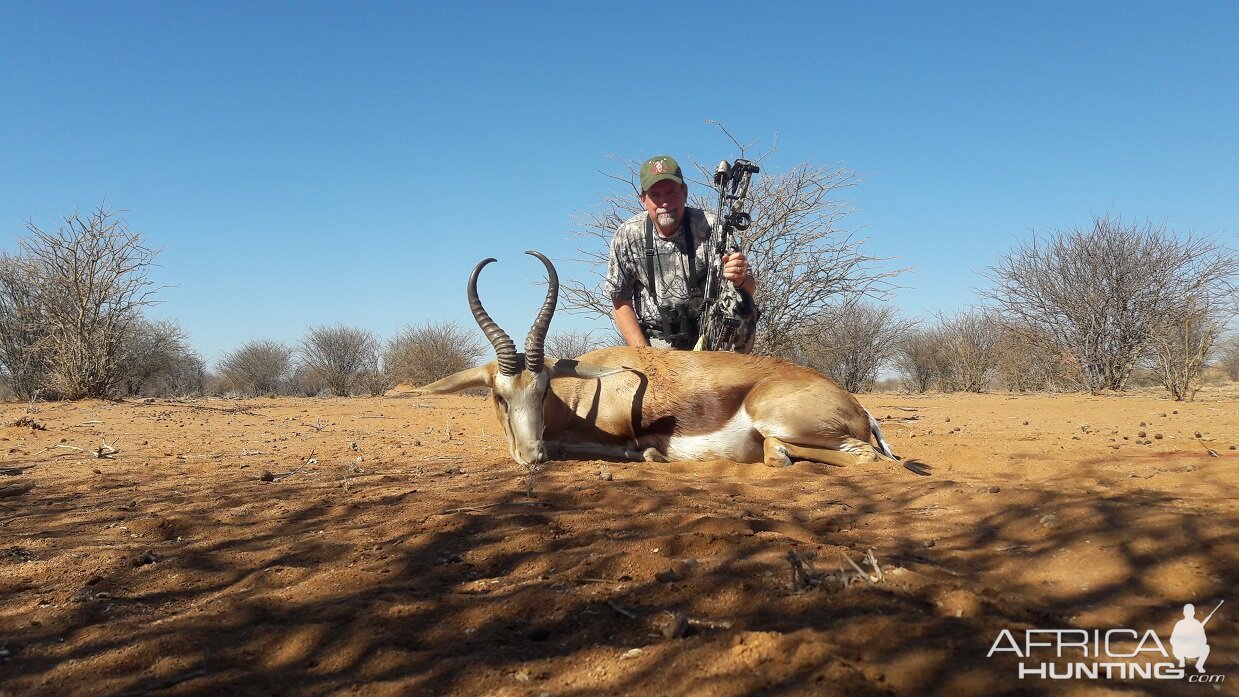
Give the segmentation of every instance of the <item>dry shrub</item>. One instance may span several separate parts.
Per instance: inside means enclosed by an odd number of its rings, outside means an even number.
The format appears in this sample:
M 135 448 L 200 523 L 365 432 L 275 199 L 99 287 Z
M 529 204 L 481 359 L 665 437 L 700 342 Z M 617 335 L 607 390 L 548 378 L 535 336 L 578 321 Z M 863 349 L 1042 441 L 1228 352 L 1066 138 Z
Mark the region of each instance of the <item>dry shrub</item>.
M 548 334 L 545 345 L 546 355 L 559 358 L 575 358 L 594 350 L 608 346 L 619 345 L 623 343 L 617 335 L 613 333 L 609 336 L 599 337 L 593 332 L 581 330 L 568 330 Z
M 1239 335 L 1236 335 L 1221 344 L 1218 354 L 1218 365 L 1225 373 L 1230 380 L 1235 381 L 1239 381 Z
M 895 308 L 860 302 L 846 304 L 823 313 L 809 323 L 796 335 L 785 340 L 792 348 L 783 357 L 815 369 L 831 378 L 849 392 L 864 392 L 872 389 L 882 368 L 893 360 L 898 351 L 898 338 L 910 332 L 911 322 L 897 317 Z
M 362 329 L 341 325 L 312 327 L 301 340 L 298 351 L 302 364 L 321 380 L 335 396 L 349 396 L 360 384 L 361 376 L 370 371 L 377 371 L 379 367 L 378 340 L 371 332 Z
M 454 322 L 444 323 L 427 323 L 406 327 L 389 341 L 384 352 L 384 362 L 388 376 L 395 382 L 404 382 L 417 386 L 422 386 L 475 365 L 485 354 L 485 349 L 474 331 L 467 331 Z
M 224 355 L 218 363 L 219 383 L 217 389 L 223 392 L 245 396 L 258 396 L 282 394 L 288 386 L 292 367 L 292 349 L 278 341 L 268 340 L 258 340 L 245 343 L 239 348 Z

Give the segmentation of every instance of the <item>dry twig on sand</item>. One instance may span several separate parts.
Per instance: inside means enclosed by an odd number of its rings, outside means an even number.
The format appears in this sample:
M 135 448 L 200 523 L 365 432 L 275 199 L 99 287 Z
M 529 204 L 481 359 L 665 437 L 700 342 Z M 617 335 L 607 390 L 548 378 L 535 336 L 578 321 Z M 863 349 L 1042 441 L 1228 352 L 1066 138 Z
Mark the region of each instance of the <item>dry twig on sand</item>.
M 111 459 L 120 452 L 118 448 L 108 443 L 107 444 L 106 435 L 102 440 L 99 447 L 91 451 L 91 454 L 98 459 Z
M 872 567 L 877 577 L 876 582 L 881 582 L 885 580 L 884 574 L 877 560 L 873 549 L 869 548 L 865 557 L 864 562 Z
M 1207 454 L 1211 457 L 1217 458 L 1219 455 L 1216 450 L 1213 449 L 1204 444 L 1203 440 L 1197 439 L 1205 449 Z
M 854 579 L 861 579 L 873 585 L 876 582 L 868 574 L 847 555 L 841 551 L 839 553 L 841 560 L 846 560 L 851 567 L 856 571 Z M 847 573 L 843 568 L 841 562 L 841 573 L 844 579 L 844 586 L 848 585 L 852 579 L 847 578 Z
M 616 612 L 630 619 L 636 619 L 637 615 L 630 610 L 608 599 L 605 603 Z

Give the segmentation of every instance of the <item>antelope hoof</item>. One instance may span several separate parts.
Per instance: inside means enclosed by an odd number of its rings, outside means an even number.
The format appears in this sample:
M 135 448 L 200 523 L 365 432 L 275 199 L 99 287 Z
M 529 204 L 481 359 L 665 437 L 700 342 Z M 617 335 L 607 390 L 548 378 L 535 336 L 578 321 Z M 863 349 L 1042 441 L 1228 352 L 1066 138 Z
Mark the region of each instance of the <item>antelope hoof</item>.
M 647 462 L 669 462 L 669 459 L 655 447 L 650 447 L 642 451 L 642 459 Z
M 789 455 L 787 448 L 781 445 L 767 450 L 765 462 L 769 467 L 786 467 L 791 466 L 793 462 Z

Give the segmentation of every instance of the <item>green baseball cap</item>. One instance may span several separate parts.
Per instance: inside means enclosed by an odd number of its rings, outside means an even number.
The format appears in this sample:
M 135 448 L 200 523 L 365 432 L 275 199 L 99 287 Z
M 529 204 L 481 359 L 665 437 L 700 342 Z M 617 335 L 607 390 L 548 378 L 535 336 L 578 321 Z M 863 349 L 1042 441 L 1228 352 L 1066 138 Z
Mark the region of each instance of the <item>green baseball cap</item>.
M 671 156 L 661 155 L 649 159 L 644 162 L 640 170 L 641 192 L 646 192 L 657 182 L 665 180 L 671 180 L 683 185 L 684 181 L 679 164 Z

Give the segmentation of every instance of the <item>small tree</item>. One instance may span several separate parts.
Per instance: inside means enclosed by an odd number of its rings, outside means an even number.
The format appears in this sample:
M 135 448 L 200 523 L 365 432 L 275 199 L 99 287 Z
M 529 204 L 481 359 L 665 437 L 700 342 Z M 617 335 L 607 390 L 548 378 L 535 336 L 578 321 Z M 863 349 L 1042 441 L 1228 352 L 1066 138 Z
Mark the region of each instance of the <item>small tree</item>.
M 1070 376 L 1065 376 L 1066 365 L 1062 355 L 1046 348 L 1053 342 L 1029 340 L 1029 337 L 1036 332 L 1030 329 L 1016 330 L 1004 324 L 995 351 L 995 378 L 999 385 L 1006 390 L 1020 392 L 1063 389 L 1071 383 Z
M 923 394 L 936 385 L 940 385 L 947 372 L 944 341 L 939 331 L 932 329 L 911 329 L 902 337 L 896 341 L 897 352 L 894 357 L 894 366 L 900 375 L 904 389 Z
M 200 355 L 190 349 L 174 357 L 167 369 L 153 377 L 142 393 L 152 395 L 176 397 L 199 396 L 205 394 L 211 378 L 207 371 L 206 363 Z
M 998 359 L 997 352 L 1002 330 L 998 317 L 992 313 L 982 310 L 957 313 L 954 317 L 938 316 L 939 332 L 942 342 L 942 357 L 944 362 L 943 389 L 973 392 L 983 392 L 988 388 L 997 370 Z
M 1231 381 L 1232 380 L 1239 381 L 1239 335 L 1235 335 L 1221 345 L 1219 353 L 1219 364 Z
M 1199 378 L 1223 328 L 1216 309 L 1199 302 L 1194 302 L 1182 308 L 1155 332 L 1151 348 L 1153 373 L 1175 401 L 1192 400 L 1199 388 Z
M 1146 354 L 1158 330 L 1174 321 L 1176 309 L 1195 301 L 1220 305 L 1234 296 L 1239 257 L 1212 241 L 1192 236 L 1178 237 L 1163 226 L 1126 224 L 1118 217 L 1095 218 L 1090 227 L 1053 232 L 1045 242 L 1035 238 L 1004 256 L 985 274 L 995 285 L 983 294 L 994 302 L 1010 326 L 1028 331 L 1029 341 L 1044 342 L 1044 349 L 1063 355 L 1076 369 L 1080 383 L 1091 392 L 1103 389 L 1122 390 L 1138 361 Z
M 365 369 L 358 375 L 357 383 L 369 396 L 381 396 L 396 384 L 389 374 L 384 370 L 382 366 L 376 364 Z
M 546 355 L 558 358 L 576 358 L 591 351 L 608 346 L 617 345 L 618 336 L 614 335 L 604 338 L 597 338 L 593 332 L 577 330 L 565 330 L 567 331 L 552 332 L 547 336 L 545 344 Z
M 43 386 L 68 399 L 106 396 L 121 380 L 125 344 L 140 319 L 142 309 L 153 303 L 154 286 L 146 276 L 158 253 L 144 245 L 140 234 L 130 231 L 125 220 L 104 205 L 85 218 L 76 213 L 63 218 L 66 225 L 51 233 L 28 221 L 29 236 L 19 240 L 20 256 L 4 258 L 0 287 L 7 297 L 0 301 L 0 314 L 4 323 L 3 358 L 15 389 L 28 390 L 31 378 L 41 380 Z
M 391 379 L 396 382 L 405 382 L 415 386 L 422 386 L 475 365 L 487 352 L 476 332 L 463 329 L 455 322 L 443 323 L 428 323 L 406 327 L 387 343 L 384 353 L 384 364 Z
M 164 375 L 171 373 L 190 352 L 185 331 L 177 322 L 169 320 L 151 321 L 140 317 L 128 333 L 123 344 L 119 386 L 126 396 L 138 395 L 145 387 Z
M 321 379 L 335 396 L 349 396 L 361 373 L 376 366 L 378 341 L 374 335 L 367 331 L 342 325 L 312 327 L 300 342 L 299 353 L 302 363 Z
M 789 357 L 799 363 L 816 369 L 829 376 L 849 392 L 862 392 L 871 390 L 882 367 L 890 362 L 898 351 L 898 339 L 911 331 L 911 322 L 897 318 L 894 308 L 858 302 L 844 305 L 822 313 L 804 326 L 796 336 L 790 337 L 787 343 L 796 347 L 795 353 Z
M 280 394 L 289 380 L 292 363 L 292 349 L 282 343 L 271 340 L 245 342 L 240 348 L 227 354 L 219 361 L 218 370 L 224 389 L 248 396 L 273 395 Z
M 316 397 L 328 392 L 329 388 L 317 373 L 304 365 L 294 365 L 291 375 L 286 381 L 284 390 L 288 394 L 306 397 Z

